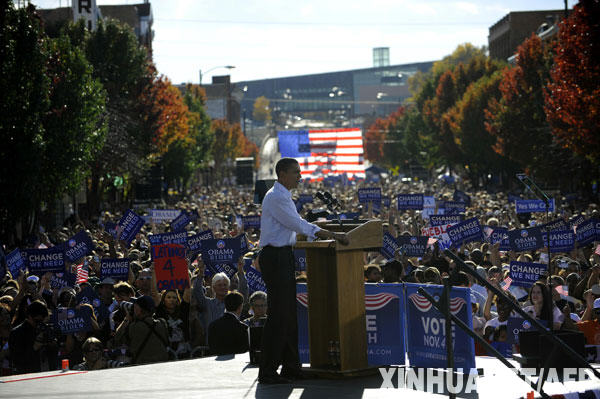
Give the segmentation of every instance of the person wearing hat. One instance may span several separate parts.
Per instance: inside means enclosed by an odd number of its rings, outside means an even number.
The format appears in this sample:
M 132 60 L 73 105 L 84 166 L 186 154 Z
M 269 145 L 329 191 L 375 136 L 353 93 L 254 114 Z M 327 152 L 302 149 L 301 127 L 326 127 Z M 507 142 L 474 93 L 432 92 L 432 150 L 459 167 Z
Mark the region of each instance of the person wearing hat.
M 153 317 L 155 310 L 155 303 L 153 297 L 146 295 L 132 299 L 133 305 L 133 311 L 128 313 L 117 329 L 115 335 L 115 341 L 119 344 L 127 344 L 133 355 L 132 360 L 132 364 L 141 364 L 165 361 L 168 361 L 168 328 L 164 319 L 156 319 Z

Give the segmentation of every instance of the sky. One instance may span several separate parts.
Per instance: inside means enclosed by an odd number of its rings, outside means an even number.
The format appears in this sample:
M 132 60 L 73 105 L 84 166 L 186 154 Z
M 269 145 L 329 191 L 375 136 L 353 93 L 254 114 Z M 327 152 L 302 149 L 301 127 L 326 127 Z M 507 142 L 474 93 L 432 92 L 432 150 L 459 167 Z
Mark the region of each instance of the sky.
M 469 42 L 477 46 L 486 45 L 490 26 L 512 11 L 564 9 L 564 0 L 474 0 L 467 1 L 439 0 L 252 0 L 151 0 L 154 20 L 153 57 L 159 71 L 176 84 L 187 82 L 198 83 L 199 71 L 203 71 L 203 83 L 210 83 L 212 75 L 230 75 L 233 82 L 366 68 L 373 67 L 372 52 L 373 47 L 390 47 L 390 65 L 439 60 L 452 52 L 460 44 Z M 31 0 L 39 8 L 50 8 L 70 6 L 72 0 Z M 97 5 L 114 4 L 137 4 L 144 0 L 97 0 Z M 570 0 L 567 5 L 572 8 L 575 0 Z M 226 65 L 235 66 L 235 69 L 224 69 Z

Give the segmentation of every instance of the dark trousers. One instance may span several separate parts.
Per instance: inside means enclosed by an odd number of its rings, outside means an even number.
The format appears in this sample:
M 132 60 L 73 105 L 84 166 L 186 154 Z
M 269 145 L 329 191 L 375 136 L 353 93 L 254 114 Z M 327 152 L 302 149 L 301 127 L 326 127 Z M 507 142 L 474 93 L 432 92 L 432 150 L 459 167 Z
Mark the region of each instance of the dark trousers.
M 268 316 L 263 330 L 259 378 L 274 376 L 279 366 L 282 365 L 282 373 L 298 373 L 300 366 L 298 350 L 298 335 L 295 272 L 295 262 L 292 247 L 279 248 L 267 246 L 260 252 L 259 263 L 263 279 L 266 285 L 267 295 Z

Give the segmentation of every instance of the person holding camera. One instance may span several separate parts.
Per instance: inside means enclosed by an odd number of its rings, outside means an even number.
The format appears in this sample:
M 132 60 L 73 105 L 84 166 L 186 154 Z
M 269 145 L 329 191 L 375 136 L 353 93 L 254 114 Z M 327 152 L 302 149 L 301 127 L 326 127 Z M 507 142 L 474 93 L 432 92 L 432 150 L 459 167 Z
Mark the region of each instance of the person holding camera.
M 11 331 L 9 338 L 9 346 L 11 367 L 16 374 L 21 374 L 45 371 L 58 369 L 57 358 L 57 340 L 52 327 L 44 322 L 49 314 L 47 306 L 42 300 L 35 300 L 27 307 L 25 320 Z
M 122 302 L 121 307 L 127 309 L 127 313 L 125 318 L 116 330 L 115 340 L 118 344 L 123 343 L 128 345 L 133 355 L 131 364 L 140 364 L 167 361 L 168 357 L 167 346 L 168 348 L 168 330 L 167 325 L 164 319 L 156 319 L 153 317 L 155 310 L 155 303 L 152 297 L 145 295 L 134 299 L 132 302 Z

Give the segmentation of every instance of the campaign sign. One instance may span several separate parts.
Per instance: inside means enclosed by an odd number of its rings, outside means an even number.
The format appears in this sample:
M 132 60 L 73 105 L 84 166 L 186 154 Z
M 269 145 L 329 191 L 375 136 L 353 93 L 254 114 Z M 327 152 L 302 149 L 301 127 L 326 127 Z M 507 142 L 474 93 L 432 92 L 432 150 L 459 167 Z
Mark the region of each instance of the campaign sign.
M 100 262 L 100 278 L 101 280 L 108 277 L 115 279 L 115 280 L 126 281 L 128 280 L 130 263 L 130 258 L 121 258 L 115 259 L 103 258 Z
M 106 221 L 104 225 L 105 231 L 109 233 L 114 239 L 117 239 L 118 233 L 118 225 L 110 221 Z
M 396 240 L 399 247 L 401 253 L 409 257 L 421 257 L 424 255 L 427 245 L 429 237 L 425 236 L 412 236 L 400 235 Z
M 585 221 L 585 217 L 583 215 L 579 215 L 572 218 L 568 221 L 569 225 L 570 228 L 572 229 Z
M 196 252 L 201 250 L 202 245 L 202 241 L 214 238 L 213 234 L 211 230 L 207 230 L 186 238 L 185 244 L 187 248 L 190 252 Z
M 542 233 L 544 233 L 550 231 L 561 230 L 565 230 L 569 229 L 569 225 L 563 220 L 561 219 L 557 219 L 540 226 Z
M 215 265 L 224 263 L 226 264 L 233 265 L 237 264 L 238 259 L 242 255 L 241 250 L 242 245 L 241 241 L 242 237 L 245 241 L 245 236 L 242 235 L 235 238 L 213 239 L 204 240 L 202 243 L 201 253 L 202 251 L 202 258 L 205 263 Z
M 152 247 L 153 257 L 155 268 L 157 289 L 160 291 L 164 290 L 179 289 L 184 289 L 189 287 L 190 283 L 187 264 L 185 246 L 177 244 L 165 244 Z
M 508 201 L 509 203 L 513 203 L 517 201 L 521 200 L 520 196 L 512 194 L 508 194 Z
M 437 368 L 447 368 L 445 318 L 426 298 L 417 292 L 418 288 L 422 287 L 437 300 L 442 293 L 443 287 L 438 285 L 410 284 L 406 283 L 406 323 L 408 327 L 407 347 L 409 362 L 412 367 Z M 475 367 L 475 358 L 474 341 L 463 330 L 452 324 L 452 331 L 455 367 L 469 370 Z M 450 311 L 472 330 L 472 312 L 469 288 L 453 287 L 450 294 Z
M 393 235 L 386 231 L 383 236 L 383 244 L 379 252 L 388 260 L 393 259 L 396 251 L 399 247 L 397 242 Z
M 74 262 L 79 259 L 89 254 L 93 251 L 94 247 L 91 239 L 85 231 L 81 231 L 76 234 L 65 243 L 65 256 L 69 262 Z
M 466 209 L 466 205 L 464 202 L 456 201 L 445 201 L 444 204 L 445 214 L 448 215 L 456 215 L 462 213 L 464 213 Z
M 55 309 L 52 315 L 51 319 L 55 327 L 63 334 L 71 334 L 79 332 L 87 332 L 92 330 L 92 310 L 87 306 L 83 306 L 78 309 L 72 308 L 66 308 L 60 307 Z
M 433 238 L 436 238 L 439 246 L 442 250 L 450 248 L 452 243 L 449 236 L 448 237 L 447 228 L 452 227 L 452 223 L 447 225 L 443 225 L 430 227 L 423 227 L 421 230 L 421 235 Z
M 489 241 L 492 245 L 500 242 L 499 251 L 510 251 L 511 247 L 510 242 L 508 238 L 508 228 L 502 227 L 490 227 L 491 231 L 489 237 Z
M 429 222 L 431 227 L 460 223 L 462 219 L 462 215 L 431 215 L 429 218 Z
M 358 193 L 359 203 L 363 204 L 371 202 L 377 203 L 381 203 L 381 188 L 377 187 L 372 188 L 362 188 L 358 189 Z
M 101 323 L 108 318 L 110 312 L 106 306 L 102 302 L 94 290 L 90 285 L 86 285 L 76 296 L 76 302 L 79 304 L 85 303 L 90 304 L 93 306 L 96 317 L 99 323 Z
M 173 244 L 186 245 L 186 243 L 188 238 L 187 231 L 183 231 L 179 232 L 172 232 L 168 233 L 158 234 L 149 235 L 148 238 L 152 246 L 158 245 L 169 244 Z
M 546 212 L 546 205 L 544 201 L 540 200 L 515 200 L 516 212 L 519 213 L 544 212 Z M 554 212 L 555 207 L 554 203 L 554 199 L 550 199 L 548 212 Z
M 124 241 L 129 245 L 141 229 L 145 223 L 143 218 L 142 218 L 130 209 L 128 209 L 123 216 L 119 222 L 118 225 L 121 232 L 119 239 Z
M 15 280 L 19 275 L 21 270 L 25 270 L 26 266 L 24 261 L 21 255 L 21 251 L 19 249 L 15 249 L 10 253 L 6 257 L 6 265 L 12 276 Z
M 69 287 L 74 288 L 76 283 L 77 278 L 76 274 L 71 273 L 67 272 L 63 272 L 59 273 L 53 273 L 50 278 L 50 287 L 54 290 L 59 290 L 65 287 Z
M 252 260 L 248 259 L 250 262 L 245 263 L 244 267 L 245 275 L 248 284 L 249 296 L 253 294 L 254 292 L 259 291 L 267 292 L 266 288 L 266 284 L 262 278 L 262 274 L 252 266 Z
M 154 223 L 170 222 L 179 216 L 182 210 L 172 209 L 165 210 L 159 209 L 151 209 L 150 212 L 151 221 Z
M 210 271 L 209 275 L 213 275 L 217 273 L 225 273 L 231 280 L 237 271 L 237 265 L 230 264 L 224 263 L 220 263 L 218 264 L 208 264 L 206 265 L 208 270 L 210 270 Z
M 46 272 L 61 272 L 65 270 L 65 260 L 64 249 L 61 245 L 44 249 L 25 249 L 26 257 L 25 262 L 31 274 L 42 274 Z
M 368 364 L 372 366 L 381 365 L 400 365 L 405 364 L 405 345 L 404 330 L 405 311 L 403 289 L 403 284 L 365 284 L 365 297 L 366 319 Z M 308 326 L 308 305 L 309 301 L 306 284 L 296 284 L 299 352 L 301 363 L 309 363 Z
M 391 200 L 390 196 L 382 196 L 382 204 L 384 207 L 389 208 L 391 205 Z
M 541 275 L 547 272 L 547 264 L 512 261 L 510 263 L 510 271 L 509 271 L 512 281 L 511 285 L 525 287 L 531 287 L 535 282 L 539 280 Z
M 344 213 L 341 213 L 337 214 L 340 220 L 349 220 L 356 219 L 361 215 L 357 212 L 348 212 Z M 335 215 L 331 214 L 327 215 L 327 220 L 336 220 Z
M 436 208 L 435 203 L 435 198 L 431 196 L 424 196 L 423 199 L 423 209 L 421 215 L 423 220 L 428 219 L 432 216 L 436 214 L 435 209 Z M 437 212 L 441 215 L 443 213 Z
M 242 216 L 242 228 L 243 230 L 252 229 L 260 229 L 261 217 L 260 215 L 252 215 L 248 216 Z
M 191 223 L 191 220 L 189 216 L 186 211 L 181 211 L 180 215 L 171 222 L 171 231 L 176 232 L 180 232 L 185 230 L 189 223 Z
M 471 197 L 462 191 L 455 189 L 453 196 L 453 200 L 457 202 L 462 202 L 469 206 L 471 205 Z
M 297 201 L 302 205 L 309 203 L 313 203 L 314 201 L 313 196 L 310 194 L 300 194 Z
M 295 261 L 296 267 L 296 271 L 305 271 L 306 269 L 306 250 L 304 249 L 295 249 L 294 252 Z
M 567 252 L 571 251 L 574 247 L 575 235 L 572 230 L 555 230 L 547 233 L 549 241 L 550 252 L 554 253 L 561 252 Z
M 537 328 L 524 318 L 520 316 L 510 316 L 507 321 L 507 343 L 512 345 L 513 344 L 519 344 L 519 331 L 537 331 Z M 539 319 L 536 320 L 547 327 L 547 321 Z
M 587 245 L 593 242 L 596 238 L 596 219 L 590 218 L 579 224 L 576 228 L 576 235 L 577 243 L 581 246 Z
M 398 210 L 422 210 L 424 206 L 424 198 L 423 194 L 397 194 L 397 206 Z
M 447 233 L 450 238 L 454 247 L 458 248 L 464 243 L 483 240 L 483 235 L 481 227 L 477 218 L 472 218 L 462 222 L 461 222 L 447 228 Z
M 512 250 L 516 252 L 521 252 L 533 250 L 544 247 L 544 244 L 540 228 L 538 227 L 532 227 L 525 229 L 516 229 L 508 231 L 508 237 L 510 244 Z

